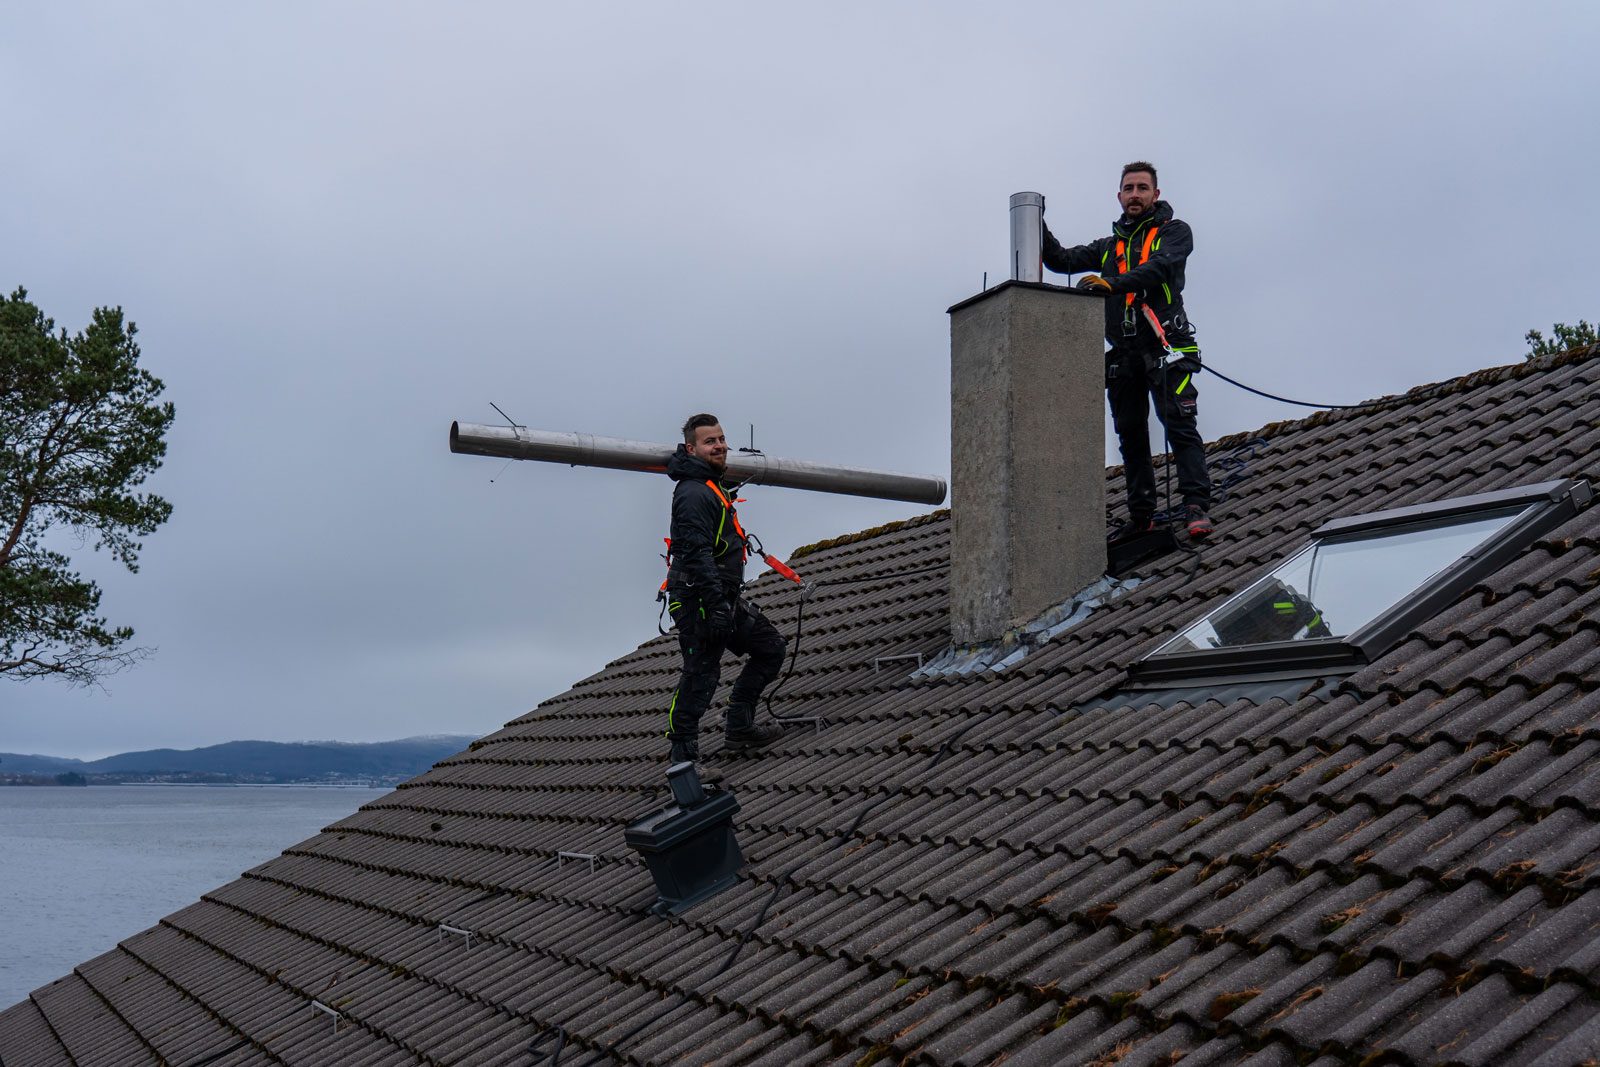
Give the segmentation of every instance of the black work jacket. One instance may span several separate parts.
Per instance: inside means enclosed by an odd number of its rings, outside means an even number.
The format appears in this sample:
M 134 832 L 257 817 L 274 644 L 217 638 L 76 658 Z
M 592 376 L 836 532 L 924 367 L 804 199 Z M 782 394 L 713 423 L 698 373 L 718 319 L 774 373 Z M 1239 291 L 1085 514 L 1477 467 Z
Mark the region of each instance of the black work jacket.
M 1139 308 L 1140 301 L 1150 306 L 1169 333 L 1174 323 L 1181 329 L 1188 327 L 1182 298 L 1186 260 L 1193 250 L 1192 232 L 1187 224 L 1175 218 L 1170 203 L 1160 199 L 1148 214 L 1135 222 L 1124 215 L 1113 225 L 1113 235 L 1082 245 L 1064 248 L 1045 226 L 1043 234 L 1043 264 L 1057 273 L 1096 272 L 1109 282 L 1114 295 L 1105 299 L 1106 339 L 1114 348 L 1147 351 L 1160 344 Z M 1125 245 L 1125 262 L 1119 264 L 1116 247 L 1120 239 Z M 1152 227 L 1157 232 L 1145 258 L 1146 240 Z M 1135 301 L 1129 306 L 1125 296 L 1133 293 Z
M 723 489 L 728 501 L 726 507 L 708 482 L 716 480 L 711 467 L 704 460 L 689 454 L 681 444 L 667 463 L 667 473 L 676 483 L 672 499 L 670 534 L 670 564 L 666 583 L 676 597 L 691 593 L 707 606 L 719 598 L 731 602 L 736 599 L 743 584 L 746 546 L 736 527 L 732 492 Z

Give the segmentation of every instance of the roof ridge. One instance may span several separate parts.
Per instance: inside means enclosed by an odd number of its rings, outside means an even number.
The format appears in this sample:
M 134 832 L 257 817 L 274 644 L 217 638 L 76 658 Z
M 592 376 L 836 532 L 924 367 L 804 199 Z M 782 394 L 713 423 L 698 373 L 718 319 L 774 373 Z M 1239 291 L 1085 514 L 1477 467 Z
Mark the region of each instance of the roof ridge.
M 949 516 L 951 510 L 947 506 L 932 512 L 883 524 L 859 531 L 822 540 L 795 548 L 789 559 L 797 559 L 822 550 L 855 543 L 877 537 L 887 533 L 928 524 Z
M 1416 386 L 1400 394 L 1392 394 L 1371 399 L 1350 407 L 1317 411 L 1302 418 L 1272 422 L 1253 430 L 1226 435 L 1208 444 L 1208 448 L 1231 447 L 1257 437 L 1321 426 L 1336 419 L 1352 417 L 1357 413 L 1386 410 L 1423 400 L 1452 395 L 1490 385 L 1527 377 L 1572 364 L 1600 358 L 1600 343 L 1575 347 L 1559 353 L 1525 359 L 1521 362 L 1484 368 L 1451 378 Z
M 1570 348 L 1563 352 L 1526 359 L 1520 362 L 1484 368 L 1451 378 L 1412 387 L 1404 393 L 1388 395 L 1361 402 L 1358 406 L 1318 411 L 1302 418 L 1272 422 L 1255 429 L 1228 434 L 1208 443 L 1207 450 L 1232 448 L 1257 438 L 1318 427 L 1338 419 L 1352 417 L 1359 413 L 1392 410 L 1397 407 L 1527 377 L 1565 366 L 1600 358 L 1600 343 Z M 949 516 L 950 510 L 947 506 L 932 512 L 821 540 L 795 548 L 789 559 L 797 559 L 823 550 L 861 542 L 886 534 L 934 522 Z M 1107 478 L 1123 473 L 1123 464 L 1106 466 Z

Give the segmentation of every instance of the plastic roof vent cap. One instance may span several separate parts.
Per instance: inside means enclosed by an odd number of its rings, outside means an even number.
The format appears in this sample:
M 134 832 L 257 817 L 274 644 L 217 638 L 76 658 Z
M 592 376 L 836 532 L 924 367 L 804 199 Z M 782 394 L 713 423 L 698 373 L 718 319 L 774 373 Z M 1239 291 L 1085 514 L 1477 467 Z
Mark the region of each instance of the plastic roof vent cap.
M 733 831 L 732 818 L 740 807 L 732 794 L 718 789 L 704 790 L 692 765 L 684 762 L 668 769 L 675 803 L 636 820 L 625 827 L 624 841 L 643 857 L 657 887 L 658 899 L 652 910 L 659 914 L 677 914 L 733 885 L 744 860 Z

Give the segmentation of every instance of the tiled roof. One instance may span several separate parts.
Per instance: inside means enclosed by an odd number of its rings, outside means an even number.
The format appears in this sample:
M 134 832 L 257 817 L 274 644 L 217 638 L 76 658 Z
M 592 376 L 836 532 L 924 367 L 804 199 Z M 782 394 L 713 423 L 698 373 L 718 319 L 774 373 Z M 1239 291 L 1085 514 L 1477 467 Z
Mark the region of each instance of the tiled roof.
M 665 800 L 662 716 L 679 664 L 673 642 L 656 638 L 429 772 L 0 1013 L 0 1061 L 7 1067 L 59 1064 L 537 1064 L 560 1063 L 1150 1065 L 1439 1063 L 1573 1065 L 1600 1058 L 1600 507 L 1580 513 L 1353 676 L 1273 693 L 1258 686 L 1144 697 L 1124 689 L 1127 665 L 1296 547 L 1329 518 L 1571 476 L 1600 477 L 1600 352 L 1581 351 L 1429 386 L 1368 409 L 1315 415 L 1212 445 L 1213 469 L 1233 482 L 1211 547 L 1147 563 L 1139 586 L 1004 673 L 913 681 L 906 661 L 874 665 L 875 657 L 942 650 L 947 640 L 948 520 L 943 513 L 816 547 L 801 560 L 821 590 L 807 609 L 804 648 L 779 710 L 827 717 L 821 731 L 795 727 L 775 753 L 721 762 L 742 807 L 736 825 L 748 863 L 735 887 L 673 919 L 647 915 L 655 889 L 621 829 Z M 798 594 L 769 575 L 752 592 L 783 629 L 792 625 Z M 597 854 L 598 866 L 556 859 L 562 850 Z

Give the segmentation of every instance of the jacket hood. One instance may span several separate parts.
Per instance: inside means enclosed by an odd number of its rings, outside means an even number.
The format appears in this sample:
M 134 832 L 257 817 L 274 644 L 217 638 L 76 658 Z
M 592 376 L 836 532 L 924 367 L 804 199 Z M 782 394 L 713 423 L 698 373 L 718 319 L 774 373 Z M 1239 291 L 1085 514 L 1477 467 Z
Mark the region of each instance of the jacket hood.
M 1121 236 L 1125 236 L 1132 230 L 1148 222 L 1159 224 L 1174 218 L 1174 213 L 1170 204 L 1164 200 L 1158 200 L 1152 208 L 1149 214 L 1136 221 L 1131 219 L 1124 213 L 1113 225 L 1114 230 Z
M 666 469 L 668 475 L 675 481 L 696 481 L 717 480 L 713 469 L 702 459 L 687 453 L 685 446 L 680 444 L 668 461 Z

